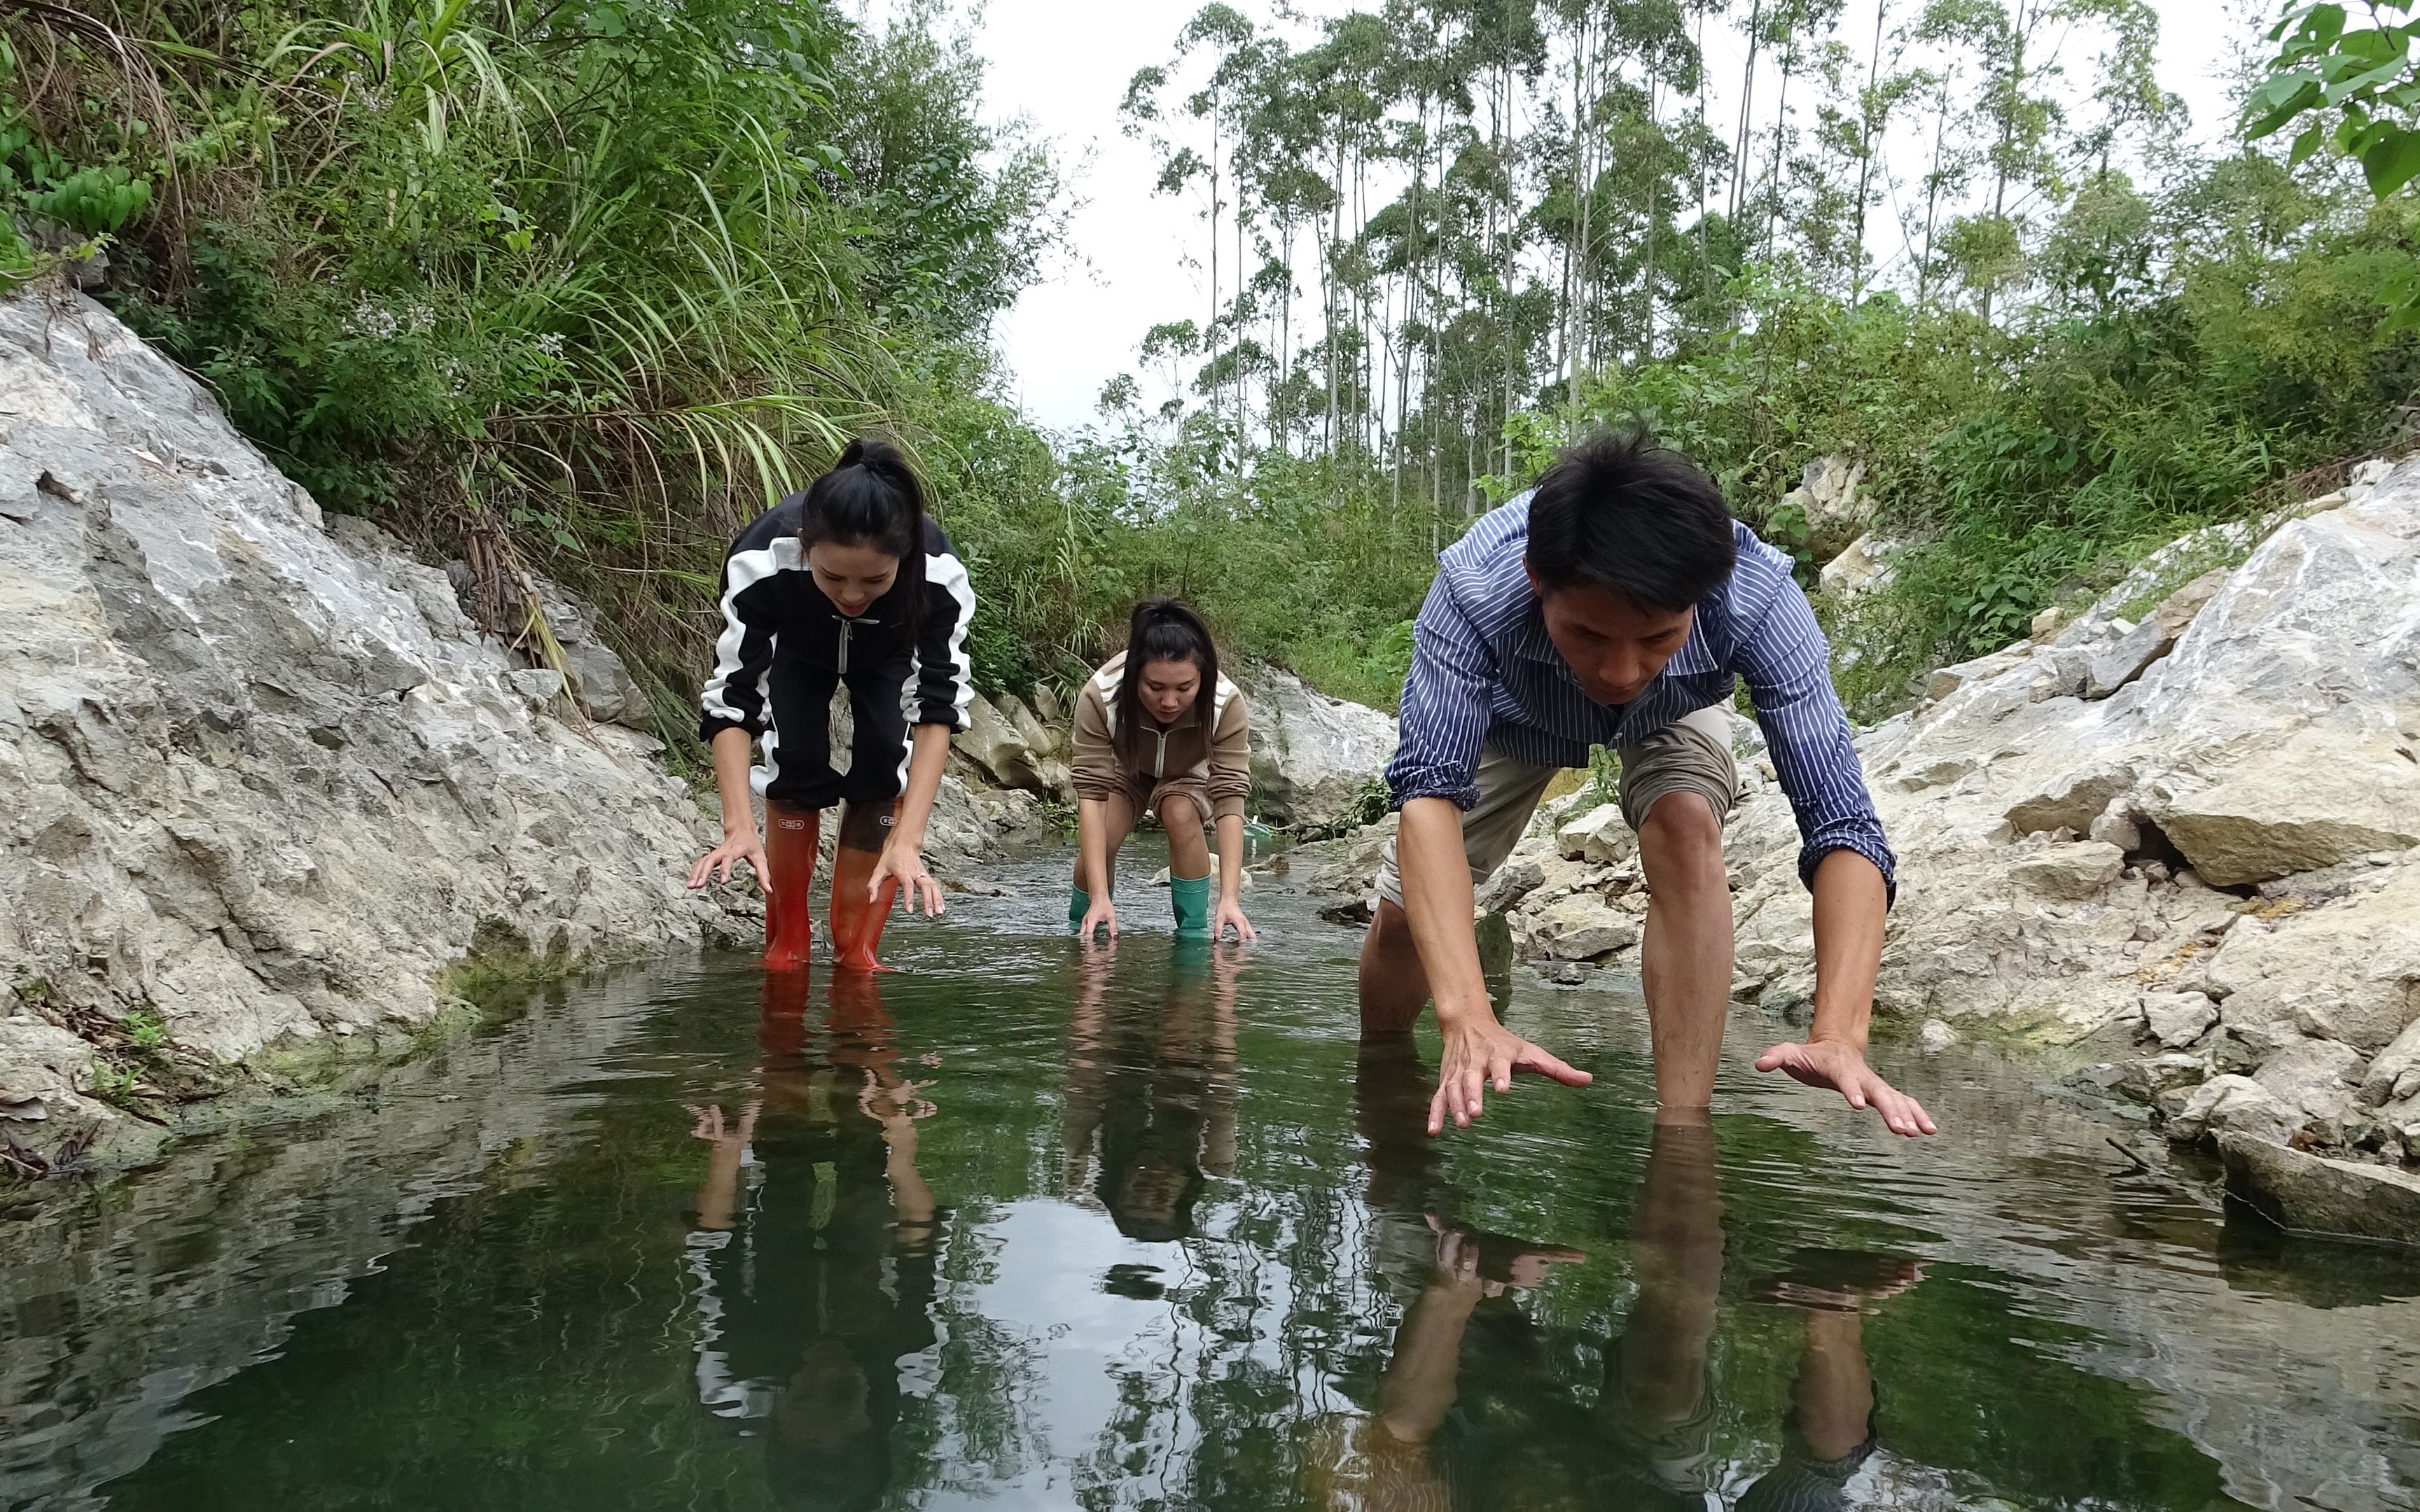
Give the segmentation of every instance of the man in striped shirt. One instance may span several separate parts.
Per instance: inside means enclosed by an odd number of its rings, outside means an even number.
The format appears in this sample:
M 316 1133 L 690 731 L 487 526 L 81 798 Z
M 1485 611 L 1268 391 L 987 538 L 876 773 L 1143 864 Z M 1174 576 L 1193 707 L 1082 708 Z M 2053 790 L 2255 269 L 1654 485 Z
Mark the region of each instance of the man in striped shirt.
M 1683 457 L 1633 434 L 1603 433 L 1571 447 L 1525 495 L 1492 512 L 1447 552 L 1415 626 L 1415 657 L 1403 693 L 1399 748 L 1386 773 L 1402 822 L 1381 865 L 1378 906 L 1360 958 L 1360 1004 L 1365 1033 L 1406 1030 L 1433 996 L 1445 1045 L 1429 1132 L 1479 1117 L 1486 1085 L 1503 1093 L 1520 1071 L 1583 1086 L 1590 1077 L 1499 1026 L 1486 992 L 1473 926 L 1474 886 L 1502 864 L 1557 770 L 1588 764 L 1591 746 L 1614 745 L 1621 764 L 1621 798 L 1652 897 L 1641 954 L 1660 1108 L 1695 1111 L 1710 1103 L 1732 976 L 1733 921 L 1721 836 L 1739 792 L 1725 708 L 1744 677 L 1801 832 L 1800 873 L 1812 892 L 1818 993 L 1807 1040 L 1773 1045 L 1756 1063 L 1874 1108 L 1901 1135 L 1934 1133 L 1922 1108 L 1870 1071 L 1864 1052 L 1895 862 L 1866 790 L 1846 718 L 1829 679 L 1828 649 L 1786 557 L 1733 520 L 1715 483 Z

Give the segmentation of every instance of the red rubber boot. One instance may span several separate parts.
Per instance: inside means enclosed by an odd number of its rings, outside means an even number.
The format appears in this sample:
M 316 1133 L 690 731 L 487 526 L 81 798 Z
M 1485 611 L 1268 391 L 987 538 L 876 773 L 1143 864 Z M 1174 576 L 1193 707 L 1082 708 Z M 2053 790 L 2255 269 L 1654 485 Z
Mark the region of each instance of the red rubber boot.
M 768 938 L 763 966 L 770 972 L 804 968 L 810 962 L 813 929 L 810 892 L 817 859 L 821 814 L 816 810 L 785 804 L 768 804 L 767 853 L 772 883 L 766 903 Z
M 877 960 L 875 953 L 898 890 L 896 880 L 887 878 L 878 895 L 870 901 L 867 896 L 870 880 L 881 852 L 847 843 L 858 837 L 850 831 L 865 826 L 854 825 L 845 816 L 841 845 L 836 848 L 832 878 L 830 921 L 838 969 L 878 972 L 893 970 Z

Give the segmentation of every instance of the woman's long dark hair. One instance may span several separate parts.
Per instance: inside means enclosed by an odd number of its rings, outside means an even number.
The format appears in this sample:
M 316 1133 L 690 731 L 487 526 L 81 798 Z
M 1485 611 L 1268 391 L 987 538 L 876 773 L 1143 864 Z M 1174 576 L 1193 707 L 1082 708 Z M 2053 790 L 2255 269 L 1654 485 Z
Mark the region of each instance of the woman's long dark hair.
M 896 558 L 899 565 L 894 590 L 905 588 L 906 617 L 911 625 L 921 617 L 925 595 L 924 497 L 921 482 L 898 448 L 878 438 L 858 437 L 847 445 L 831 470 L 818 477 L 806 491 L 799 533 L 801 552 L 820 542 L 867 547 Z
M 1176 597 L 1159 597 L 1140 602 L 1133 610 L 1118 699 L 1118 716 L 1129 725 L 1141 718 L 1139 692 L 1142 666 L 1151 661 L 1192 661 L 1201 671 L 1201 684 L 1196 696 L 1196 708 L 1203 707 L 1202 700 L 1215 700 L 1218 674 L 1217 649 L 1203 622 L 1187 604 Z

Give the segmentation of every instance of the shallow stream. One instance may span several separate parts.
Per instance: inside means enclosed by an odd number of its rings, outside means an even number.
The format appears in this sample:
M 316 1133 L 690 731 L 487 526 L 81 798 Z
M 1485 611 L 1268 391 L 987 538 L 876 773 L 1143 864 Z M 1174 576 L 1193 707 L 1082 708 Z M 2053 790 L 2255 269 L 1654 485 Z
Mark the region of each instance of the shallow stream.
M 1435 1041 L 1373 1051 L 1353 1035 L 1353 933 L 1276 887 L 1249 899 L 1265 937 L 1246 952 L 1176 946 L 1142 854 L 1125 858 L 1128 935 L 1088 957 L 1062 933 L 1063 861 L 993 872 L 1006 897 L 954 897 L 950 919 L 894 923 L 880 983 L 766 979 L 743 957 L 669 962 L 565 984 L 522 1016 L 395 1072 L 366 1110 L 180 1146 L 161 1167 L 0 1223 L 0 1508 L 1506 1507 L 2415 1507 L 2420 1493 L 2420 1268 L 2381 1252 L 2281 1241 L 2225 1216 L 2203 1182 L 2133 1166 L 2099 1122 L 2036 1090 L 2024 1067 L 1982 1049 L 1878 1049 L 1883 1069 L 1927 1102 L 1943 1134 L 1910 1146 L 1823 1096 L 1745 1069 L 1777 1025 L 1735 1021 L 1711 1129 L 1652 1127 L 1642 1009 L 1633 992 L 1554 990 L 1516 972 L 1511 1020 L 1598 1077 L 1578 1092 L 1526 1082 L 1467 1134 L 1421 1134 Z

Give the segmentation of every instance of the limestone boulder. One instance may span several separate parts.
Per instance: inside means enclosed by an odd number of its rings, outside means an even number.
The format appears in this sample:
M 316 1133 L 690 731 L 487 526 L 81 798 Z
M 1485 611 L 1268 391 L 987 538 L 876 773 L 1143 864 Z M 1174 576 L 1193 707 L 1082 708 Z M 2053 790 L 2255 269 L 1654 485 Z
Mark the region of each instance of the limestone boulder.
M 2400 867 L 2379 889 L 2266 919 L 2247 918 L 2227 933 L 2207 965 L 2207 980 L 2224 997 L 2228 1016 L 2244 1022 L 2288 1022 L 2302 1034 L 2341 1041 L 2366 1056 L 2382 1051 L 2420 1017 L 2420 867 Z
M 1377 709 L 1322 695 L 1281 668 L 1258 666 L 1235 669 L 1230 673 L 1249 700 L 1253 794 L 1259 813 L 1272 824 L 1308 832 L 1330 830 L 1358 803 L 1369 785 L 1381 777 L 1397 743 L 1395 719 Z
M 1640 926 L 1628 914 L 1612 908 L 1597 896 L 1582 894 L 1569 897 L 1545 908 L 1530 926 L 1531 953 L 1558 960 L 1588 960 L 1625 949 L 1637 942 Z
M 1890 546 L 1869 532 L 1858 535 L 1821 568 L 1818 577 L 1821 589 L 1835 598 L 1846 599 L 1888 586 L 1895 575 L 1889 562 Z
M 2147 1033 L 2164 1046 L 2180 1050 L 2196 1042 L 2220 1021 L 2217 1005 L 2203 992 L 2146 994 L 2141 1000 Z
M 2416 1017 L 2387 1047 L 2379 1053 L 2365 1071 L 2357 1099 L 2363 1105 L 2375 1106 L 2420 1096 L 2420 1017 Z
M 2123 868 L 2123 854 L 2117 846 L 2096 840 L 2042 845 L 2009 869 L 2009 876 L 2018 887 L 2045 897 L 2066 900 L 2088 899 L 2118 879 Z
M 2300 1119 L 2298 1128 L 2320 1132 L 2329 1143 L 2338 1142 L 2342 1123 L 2353 1111 L 2354 1082 L 2365 1061 L 2360 1053 L 2340 1041 L 2294 1038 L 2266 1058 L 2252 1078 Z
M 1564 859 L 1584 861 L 1598 865 L 1610 865 L 1627 858 L 1636 853 L 1636 839 L 1618 803 L 1605 803 L 1590 809 L 1558 827 L 1555 838 L 1558 852 Z
M 2229 1192 L 2280 1227 L 2295 1232 L 2405 1244 L 2420 1244 L 2420 1175 L 2368 1164 L 2324 1158 L 2243 1134 L 2221 1133 L 2218 1141 Z
M 953 747 L 972 761 L 983 775 L 997 786 L 1013 790 L 1042 791 L 1044 784 L 1039 756 L 1024 733 L 991 700 L 978 691 L 969 703 L 967 727 L 954 733 Z
M 2420 842 L 2420 766 L 2399 756 L 2391 745 L 2347 738 L 2332 731 L 2305 730 L 2271 753 L 2252 758 L 2217 783 L 2168 798 L 2154 814 L 2164 831 L 2202 877 L 2215 886 L 2240 886 L 2327 868 L 2382 850 L 2400 851 Z
M 2080 770 L 2058 774 L 2041 792 L 2030 795 L 2008 810 L 2006 817 L 2016 834 L 2064 829 L 2086 834 L 2112 802 L 2135 785 L 2134 767 L 2121 764 L 2095 764 Z
M 2166 1132 L 2172 1142 L 2192 1143 L 2228 1132 L 2281 1146 L 2302 1129 L 2302 1118 L 2258 1083 L 2241 1074 L 2225 1074 L 2213 1078 L 2195 1088 L 2178 1115 L 2167 1121 Z

